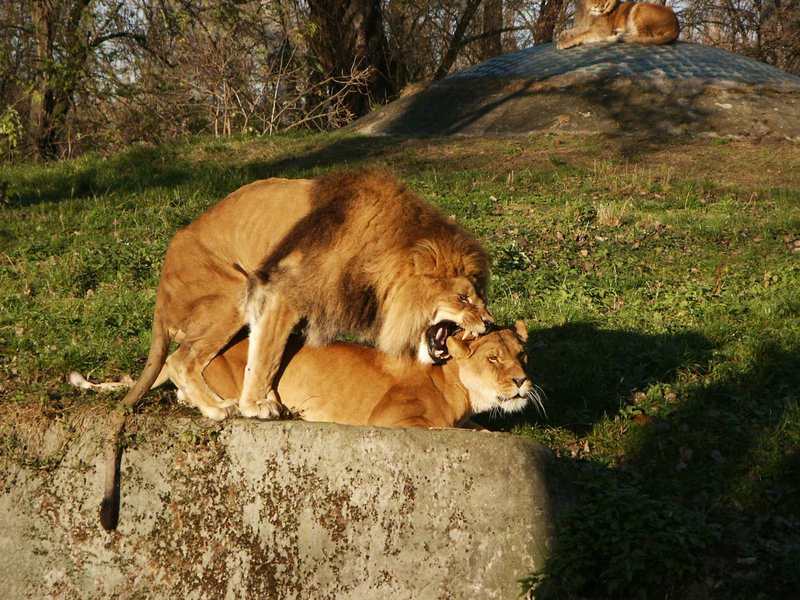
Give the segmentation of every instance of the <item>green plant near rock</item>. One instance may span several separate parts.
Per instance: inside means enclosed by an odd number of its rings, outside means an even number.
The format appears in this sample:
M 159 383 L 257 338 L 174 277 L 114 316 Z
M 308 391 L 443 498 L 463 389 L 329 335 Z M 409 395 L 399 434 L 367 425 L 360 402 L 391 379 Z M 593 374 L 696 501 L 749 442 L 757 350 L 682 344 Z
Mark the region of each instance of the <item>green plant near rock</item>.
M 0 116 L 0 163 L 11 160 L 16 154 L 17 149 L 21 140 L 22 132 L 22 126 L 18 112 L 14 108 L 9 106 L 4 109 Z
M 702 512 L 692 510 L 670 500 L 653 498 L 634 477 L 620 477 L 587 463 L 582 471 L 575 471 L 577 503 L 561 516 L 552 557 L 544 570 L 522 580 L 523 590 L 535 589 L 537 599 L 560 598 L 635 598 L 672 597 L 704 572 L 705 566 L 700 559 L 719 538 L 719 531 L 707 522 Z

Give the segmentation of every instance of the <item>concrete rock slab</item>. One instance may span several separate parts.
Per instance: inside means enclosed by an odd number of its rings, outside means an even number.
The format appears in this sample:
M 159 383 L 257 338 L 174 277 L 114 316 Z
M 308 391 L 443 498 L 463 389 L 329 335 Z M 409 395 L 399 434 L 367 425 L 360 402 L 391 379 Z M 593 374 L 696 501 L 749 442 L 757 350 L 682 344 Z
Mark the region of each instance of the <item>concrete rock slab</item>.
M 207 427 L 203 421 L 186 418 L 134 417 L 128 429 L 130 442 L 122 461 L 122 503 L 119 529 L 109 535 L 98 524 L 98 504 L 101 497 L 103 414 L 90 419 L 55 422 L 24 430 L 6 422 L 0 429 L 4 451 L 0 458 L 0 587 L 5 598 L 225 598 L 338 599 L 515 598 L 519 590 L 517 580 L 542 566 L 551 534 L 552 509 L 546 471 L 550 453 L 532 441 L 506 434 L 453 430 L 438 431 L 373 429 L 297 422 L 266 423 L 240 419 Z

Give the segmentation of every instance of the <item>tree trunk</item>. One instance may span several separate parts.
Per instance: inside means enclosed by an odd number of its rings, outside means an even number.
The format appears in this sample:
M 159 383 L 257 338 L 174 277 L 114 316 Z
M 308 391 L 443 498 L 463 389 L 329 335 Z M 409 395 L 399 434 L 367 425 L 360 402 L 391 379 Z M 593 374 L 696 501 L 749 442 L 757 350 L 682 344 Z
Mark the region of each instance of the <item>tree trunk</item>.
M 481 3 L 481 0 L 468 0 L 464 9 L 464 11 L 459 19 L 455 30 L 440 64 L 433 75 L 433 79 L 437 80 L 446 76 L 455 61 L 462 46 L 468 28 Z
M 481 44 L 481 54 L 483 59 L 488 59 L 502 54 L 502 36 L 501 31 L 503 28 L 503 4 L 502 0 L 485 0 L 483 8 L 483 38 Z
M 540 12 L 535 24 L 533 33 L 534 39 L 534 43 L 539 43 L 552 42 L 555 28 L 565 0 L 542 0 L 540 7 Z
M 45 160 L 58 158 L 60 146 L 64 141 L 69 113 L 82 76 L 88 52 L 88 48 L 80 30 L 80 23 L 91 0 L 75 0 L 70 6 L 46 0 L 35 0 L 31 6 L 31 19 L 35 34 L 37 65 L 34 92 L 31 97 L 30 116 L 32 143 L 39 158 Z M 59 27 L 63 28 L 58 53 L 56 46 Z
M 361 69 L 372 68 L 366 93 L 354 89 L 345 95 L 345 104 L 354 115 L 359 116 L 368 112 L 371 100 L 381 102 L 386 100 L 392 93 L 392 87 L 388 75 L 386 44 L 380 0 L 309 0 L 310 15 L 314 30 L 309 40 L 310 47 L 319 61 L 326 77 L 335 77 L 340 80 L 332 86 L 339 89 L 347 85 L 346 81 L 353 68 Z

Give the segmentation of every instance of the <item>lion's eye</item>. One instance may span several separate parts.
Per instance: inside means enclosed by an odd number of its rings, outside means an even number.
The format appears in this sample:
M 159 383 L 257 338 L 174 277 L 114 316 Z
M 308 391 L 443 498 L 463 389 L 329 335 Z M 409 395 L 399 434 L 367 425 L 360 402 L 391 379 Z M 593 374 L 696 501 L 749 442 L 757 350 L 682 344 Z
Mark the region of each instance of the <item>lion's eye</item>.
M 470 300 L 468 295 L 464 294 L 459 294 L 458 296 L 458 300 L 463 303 L 470 303 Z
M 499 362 L 499 358 L 495 355 L 492 355 L 488 357 L 488 361 L 491 363 L 495 364 Z

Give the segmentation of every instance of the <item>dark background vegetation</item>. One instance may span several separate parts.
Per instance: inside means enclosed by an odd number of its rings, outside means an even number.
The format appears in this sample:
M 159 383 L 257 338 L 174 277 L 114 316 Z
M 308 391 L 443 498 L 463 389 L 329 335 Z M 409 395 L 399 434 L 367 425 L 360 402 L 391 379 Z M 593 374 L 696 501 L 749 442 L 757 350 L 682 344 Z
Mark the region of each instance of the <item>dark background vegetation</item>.
M 51 159 L 74 156 L 87 149 L 111 150 L 133 142 L 159 142 L 192 134 L 209 134 L 219 137 L 245 133 L 268 134 L 296 128 L 333 129 L 369 111 L 372 106 L 399 96 L 407 86 L 442 78 L 453 70 L 502 53 L 548 41 L 568 23 L 575 8 L 570 0 L 248 0 L 5 0 L 0 3 L 0 160 L 27 158 Z M 668 0 L 680 17 L 683 39 L 714 45 L 746 54 L 792 72 L 800 72 L 800 8 L 795 0 Z

